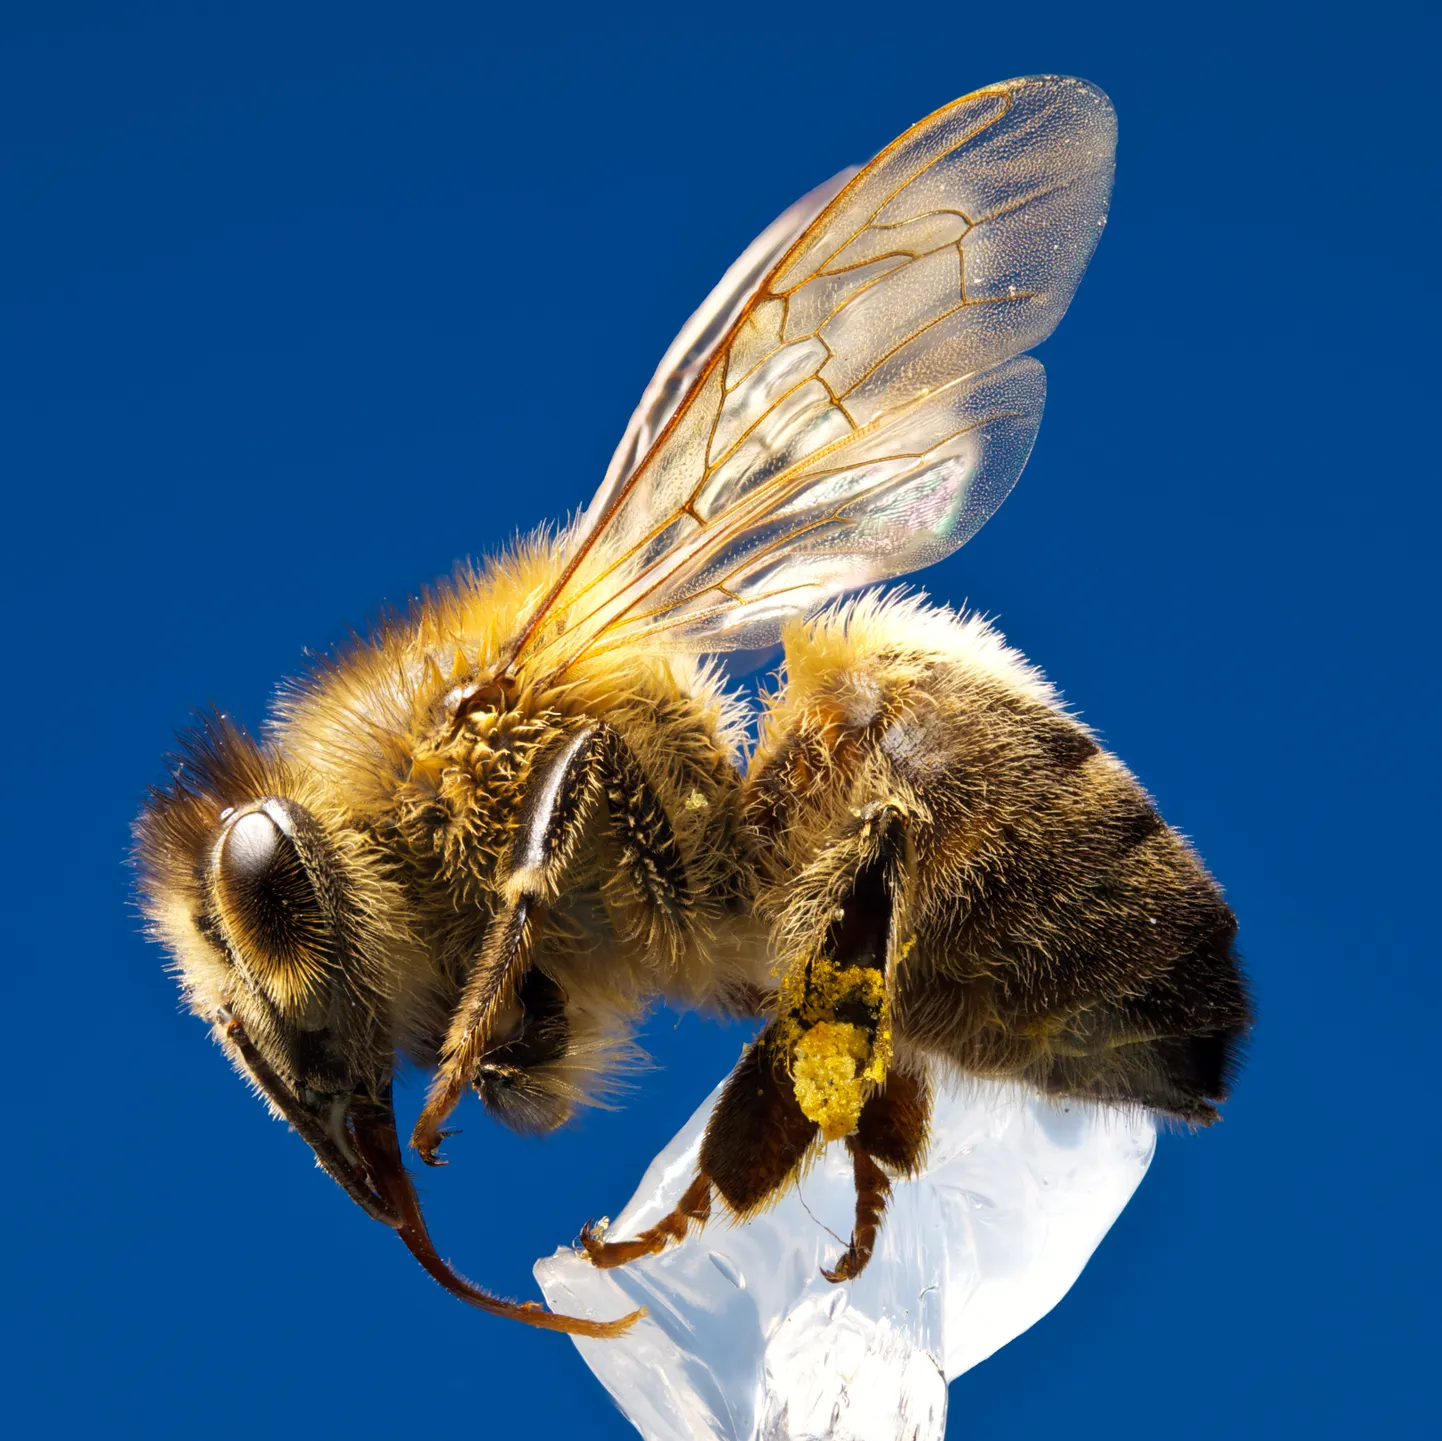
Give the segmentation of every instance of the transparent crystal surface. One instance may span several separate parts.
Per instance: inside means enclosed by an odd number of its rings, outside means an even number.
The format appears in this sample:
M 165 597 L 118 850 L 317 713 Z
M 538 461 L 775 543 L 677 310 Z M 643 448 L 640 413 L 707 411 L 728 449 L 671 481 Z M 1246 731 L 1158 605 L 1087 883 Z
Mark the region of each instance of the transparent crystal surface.
M 945 1429 L 946 1383 L 1024 1331 L 1059 1302 L 1144 1175 L 1155 1147 L 1154 1125 L 1146 1115 L 1041 1100 L 1007 1085 L 970 1081 L 936 1090 L 932 1145 L 924 1175 L 896 1185 L 879 1245 L 867 1270 L 853 1282 L 832 1286 L 818 1272 L 836 1261 L 851 1230 L 855 1194 L 845 1146 L 830 1146 L 802 1183 L 769 1212 L 740 1227 L 719 1218 L 666 1253 L 603 1273 L 568 1248 L 538 1262 L 534 1272 L 553 1310 L 609 1318 L 644 1305 L 650 1314 L 619 1340 L 575 1340 L 584 1359 L 647 1441 L 821 1441 L 941 1438 Z M 689 1181 L 718 1087 L 647 1170 L 634 1196 L 610 1229 L 611 1238 L 629 1237 L 670 1211 Z

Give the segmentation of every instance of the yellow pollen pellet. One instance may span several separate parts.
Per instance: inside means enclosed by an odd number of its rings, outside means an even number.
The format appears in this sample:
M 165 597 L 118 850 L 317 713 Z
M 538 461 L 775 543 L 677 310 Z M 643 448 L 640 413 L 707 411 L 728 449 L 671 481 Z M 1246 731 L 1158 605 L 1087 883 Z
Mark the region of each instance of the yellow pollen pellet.
M 826 1141 L 839 1140 L 855 1130 L 865 1098 L 866 1084 L 865 1069 L 871 1053 L 864 1033 L 854 1025 L 822 1021 L 805 1032 L 796 1043 L 793 1062 L 793 1084 L 802 1113 L 819 1126 Z

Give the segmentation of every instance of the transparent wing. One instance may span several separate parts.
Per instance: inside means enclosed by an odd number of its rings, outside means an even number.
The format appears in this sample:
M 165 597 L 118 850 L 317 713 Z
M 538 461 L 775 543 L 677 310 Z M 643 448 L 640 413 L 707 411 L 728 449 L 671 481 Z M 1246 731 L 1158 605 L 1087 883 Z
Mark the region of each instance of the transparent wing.
M 858 173 L 859 167 L 851 167 L 809 192 L 780 215 L 747 248 L 687 322 L 664 355 L 635 410 L 609 464 L 605 478 L 582 521 L 583 534 L 592 520 L 602 515 L 619 487 L 630 477 L 639 458 L 645 456 L 768 273 L 848 181 Z
M 755 284 L 737 266 L 679 339 L 658 374 L 597 499 L 582 521 L 562 577 L 518 639 L 517 654 L 557 669 L 600 649 L 641 642 L 662 648 L 715 651 L 771 643 L 784 620 L 846 590 L 931 564 L 964 543 L 998 507 L 1028 459 L 1044 401 L 1044 372 L 1022 352 L 1046 338 L 1062 315 L 1099 237 L 1112 184 L 1115 114 L 1102 92 L 1074 79 L 1038 77 L 1005 82 L 952 103 L 916 125 L 843 186 Z M 760 261 L 765 235 L 746 255 Z

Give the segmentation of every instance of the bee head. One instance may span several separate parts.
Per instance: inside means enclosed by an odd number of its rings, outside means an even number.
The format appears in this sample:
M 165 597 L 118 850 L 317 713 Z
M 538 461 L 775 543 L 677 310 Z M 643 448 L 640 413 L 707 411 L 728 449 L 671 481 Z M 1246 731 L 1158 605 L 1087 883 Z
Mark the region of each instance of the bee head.
M 369 1122 L 388 1111 L 394 1039 L 406 1011 L 405 979 L 417 971 L 402 952 L 411 945 L 399 889 L 389 881 L 374 847 L 331 806 L 315 780 L 293 774 L 278 757 L 220 718 L 210 718 L 183 740 L 168 787 L 154 792 L 136 827 L 141 903 L 152 935 L 168 949 L 188 1005 L 207 1023 L 235 1066 L 312 1147 L 320 1162 L 370 1215 L 394 1223 L 393 1210 L 356 1148 L 356 1117 L 364 1110 Z
M 424 953 L 412 937 L 402 893 L 375 847 L 330 798 L 320 777 L 301 772 L 218 716 L 183 738 L 168 787 L 154 791 L 135 828 L 140 898 L 152 935 L 169 950 L 185 996 L 244 1077 L 311 1147 L 319 1163 L 370 1216 L 393 1228 L 426 1271 L 452 1295 L 479 1309 L 547 1329 L 591 1336 L 619 1335 L 636 1317 L 607 1323 L 557 1315 L 495 1297 L 460 1277 L 436 1252 L 402 1158 L 391 1094 L 394 1047 L 416 1031 L 415 1014 L 425 1001 L 406 992 L 426 970 Z

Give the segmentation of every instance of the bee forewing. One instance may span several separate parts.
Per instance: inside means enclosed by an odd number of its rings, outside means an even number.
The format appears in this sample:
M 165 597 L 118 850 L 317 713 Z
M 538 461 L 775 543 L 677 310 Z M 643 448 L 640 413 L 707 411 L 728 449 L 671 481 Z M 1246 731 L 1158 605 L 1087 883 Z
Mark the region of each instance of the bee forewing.
M 841 592 L 935 562 L 973 535 L 1014 483 L 1029 453 L 1044 395 L 1039 365 L 1013 359 L 1048 336 L 1067 306 L 1103 226 L 1114 164 L 1115 115 L 1105 95 L 1078 80 L 1040 77 L 1006 82 L 952 103 L 916 125 L 843 186 L 757 284 L 750 275 L 781 238 L 759 239 L 668 353 L 601 492 L 583 520 L 562 578 L 528 623 L 516 651 L 557 670 L 597 649 L 636 643 L 693 651 L 733 649 L 774 640 L 782 620 Z M 659 423 L 656 441 L 641 455 L 642 440 Z
M 612 457 L 607 473 L 583 520 L 583 529 L 605 510 L 613 496 L 634 471 L 638 459 L 648 452 L 696 379 L 729 332 L 741 310 L 779 260 L 848 181 L 858 173 L 859 167 L 850 167 L 803 196 L 772 222 L 730 267 L 670 345 L 647 386 Z

